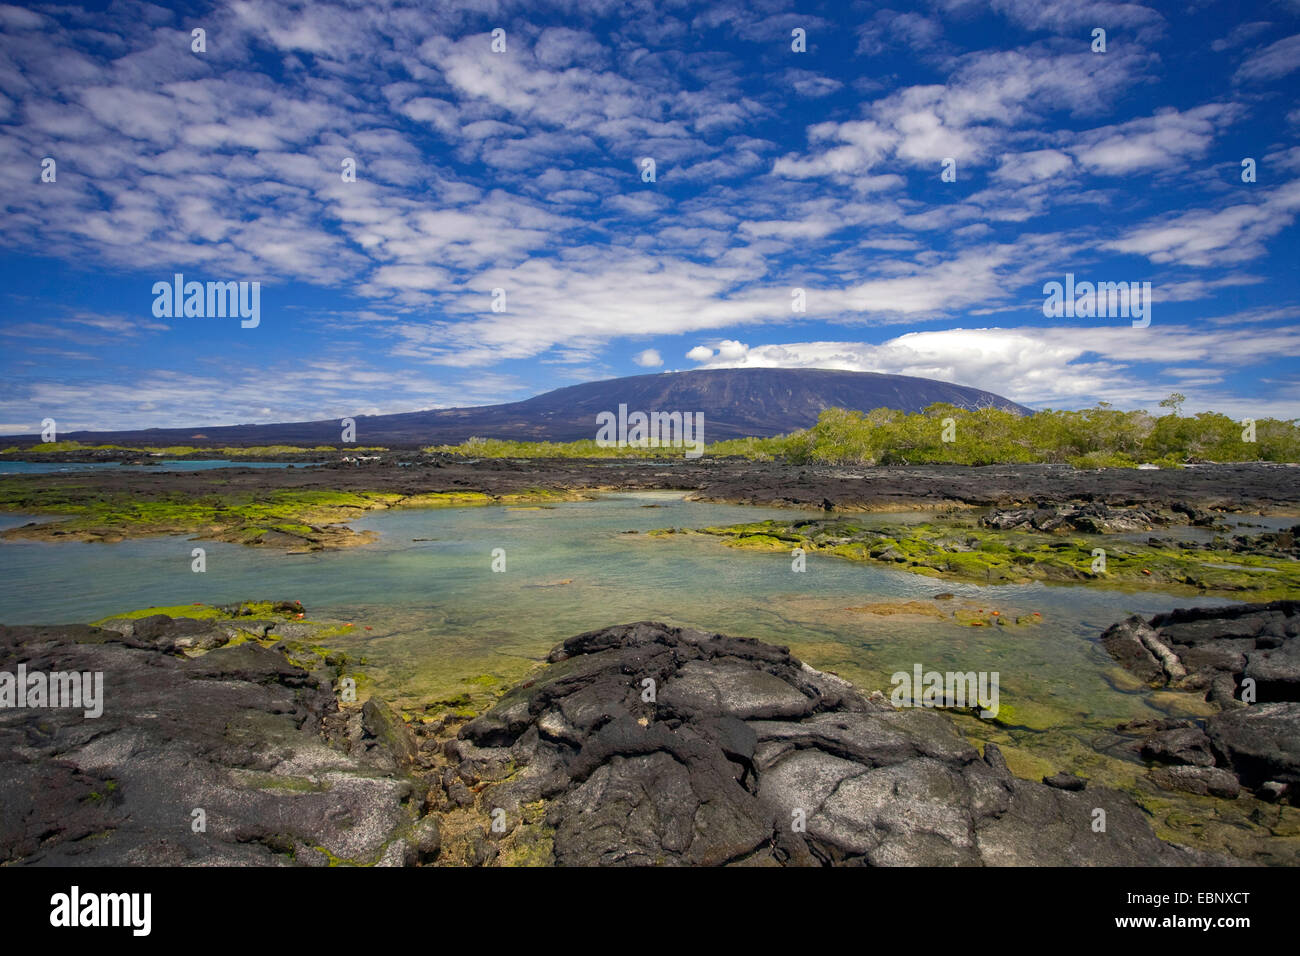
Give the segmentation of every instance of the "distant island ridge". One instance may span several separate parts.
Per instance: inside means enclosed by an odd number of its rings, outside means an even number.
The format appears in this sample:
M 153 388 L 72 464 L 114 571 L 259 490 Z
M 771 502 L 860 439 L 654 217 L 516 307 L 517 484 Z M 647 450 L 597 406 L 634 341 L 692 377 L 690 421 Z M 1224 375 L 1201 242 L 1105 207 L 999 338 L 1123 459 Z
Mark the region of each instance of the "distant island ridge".
M 355 417 L 358 443 L 369 445 L 459 444 L 473 437 L 521 441 L 567 442 L 595 438 L 597 414 L 618 411 L 620 404 L 634 410 L 703 413 L 708 442 L 747 437 L 770 437 L 813 426 L 822 410 L 832 407 L 863 411 L 884 407 L 915 413 L 938 401 L 969 409 L 992 407 L 1030 415 L 1032 410 L 991 392 L 927 378 L 880 373 L 822 369 L 740 368 L 656 373 L 603 380 L 559 388 L 519 402 Z M 185 444 L 236 445 L 309 445 L 338 443 L 340 434 L 340 418 L 301 422 L 169 428 L 59 432 L 58 439 L 89 443 L 140 442 L 157 445 Z M 6 440 L 39 441 L 39 435 L 12 435 Z

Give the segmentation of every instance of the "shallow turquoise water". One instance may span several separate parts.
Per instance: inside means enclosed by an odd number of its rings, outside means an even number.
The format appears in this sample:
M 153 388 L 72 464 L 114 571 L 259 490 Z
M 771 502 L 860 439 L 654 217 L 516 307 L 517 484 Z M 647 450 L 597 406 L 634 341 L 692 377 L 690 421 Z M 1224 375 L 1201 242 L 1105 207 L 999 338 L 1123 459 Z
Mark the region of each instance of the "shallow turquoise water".
M 381 533 L 377 543 L 355 549 L 298 555 L 177 536 L 115 543 L 0 541 L 0 621 L 11 624 L 86 621 L 150 605 L 219 604 L 257 598 L 302 600 L 309 618 L 351 622 L 352 627 L 326 643 L 364 661 L 349 671 L 413 717 L 427 706 L 476 709 L 536 667 L 555 643 L 585 630 L 650 618 L 784 644 L 814 666 L 840 673 L 865 691 L 888 690 L 896 671 L 987 671 L 1000 675 L 1000 724 L 957 714 L 958 725 L 971 739 L 997 741 L 1015 773 L 1033 779 L 1062 769 L 1132 792 L 1181 841 L 1239 853 L 1280 852 L 1268 829 L 1271 810 L 1247 798 L 1229 802 L 1154 791 L 1138 784 L 1144 769 L 1112 748 L 1116 724 L 1133 718 L 1178 715 L 1199 705 L 1194 695 L 1136 689 L 1097 643 L 1102 630 L 1132 613 L 1149 615 L 1181 606 L 1231 603 L 1206 597 L 1041 584 L 978 586 L 812 554 L 805 573 L 793 573 L 789 553 L 735 550 L 708 536 L 647 537 L 643 532 L 662 527 L 694 528 L 790 516 L 790 512 L 686 501 L 675 493 L 642 493 L 536 509 L 492 507 L 375 512 L 352 525 Z M 1006 620 L 1039 612 L 1042 622 L 1032 626 L 969 627 L 952 619 L 955 608 L 998 610 Z M 941 617 L 888 614 L 903 602 L 939 610 Z M 897 523 L 917 515 L 853 515 L 855 523 Z M 207 573 L 192 573 L 190 551 L 200 545 L 207 551 Z M 494 548 L 505 549 L 507 571 L 491 571 Z M 0 528 L 26 523 L 32 516 L 0 515 Z
M 651 618 L 792 645 L 815 666 L 833 668 L 868 688 L 889 689 L 889 675 L 919 663 L 926 669 L 999 671 L 1004 703 L 1022 696 L 1067 711 L 1080 723 L 1151 714 L 1149 693 L 1119 694 L 1102 677 L 1111 662 L 1095 643 L 1102 630 L 1131 613 L 1150 614 L 1193 603 L 1186 596 L 1035 584 L 982 587 L 811 554 L 805 574 L 792 572 L 790 555 L 729 549 L 713 538 L 655 538 L 622 532 L 669 527 L 693 528 L 789 516 L 784 511 L 686 501 L 674 493 L 642 493 L 535 509 L 492 507 L 376 512 L 352 524 L 381 533 L 374 545 L 348 550 L 296 555 L 176 536 L 111 543 L 0 541 L 0 620 L 10 624 L 86 621 L 134 608 L 261 598 L 301 600 L 312 617 L 340 617 L 355 624 L 352 635 L 334 643 L 366 655 L 386 693 L 410 701 L 442 693 L 479 674 L 512 681 L 560 640 L 584 630 Z M 1024 627 L 975 628 L 920 616 L 882 616 L 853 608 L 898 600 L 928 602 L 947 611 L 958 605 L 999 610 L 1010 620 L 1037 610 L 1043 623 Z M 207 572 L 191 572 L 191 548 L 206 549 Z M 505 549 L 506 573 L 492 572 L 492 550 Z M 31 517 L 5 515 L 0 526 L 19 525 Z M 854 519 L 887 522 L 900 516 L 878 515 Z M 942 591 L 955 595 L 951 601 L 932 601 Z

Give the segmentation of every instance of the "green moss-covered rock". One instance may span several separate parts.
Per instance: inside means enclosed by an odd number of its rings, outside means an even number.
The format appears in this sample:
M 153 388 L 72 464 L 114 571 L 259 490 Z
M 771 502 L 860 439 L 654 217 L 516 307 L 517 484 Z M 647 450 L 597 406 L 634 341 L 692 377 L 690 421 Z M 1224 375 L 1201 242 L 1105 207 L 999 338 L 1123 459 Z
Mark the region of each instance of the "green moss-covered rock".
M 1280 554 L 1242 554 L 1232 550 L 1123 541 L 1102 535 L 1064 537 L 1047 533 L 977 527 L 968 519 L 957 518 L 950 522 L 866 529 L 835 519 L 772 520 L 700 529 L 697 533 L 721 538 L 731 547 L 774 552 L 799 547 L 808 552 L 822 552 L 850 560 L 874 563 L 932 576 L 951 576 L 987 585 L 1036 581 L 1077 582 L 1124 588 L 1159 586 L 1166 590 L 1218 593 L 1267 600 L 1300 592 L 1300 562 Z M 1094 571 L 1094 549 L 1106 550 L 1106 569 Z M 650 532 L 651 537 L 680 532 Z

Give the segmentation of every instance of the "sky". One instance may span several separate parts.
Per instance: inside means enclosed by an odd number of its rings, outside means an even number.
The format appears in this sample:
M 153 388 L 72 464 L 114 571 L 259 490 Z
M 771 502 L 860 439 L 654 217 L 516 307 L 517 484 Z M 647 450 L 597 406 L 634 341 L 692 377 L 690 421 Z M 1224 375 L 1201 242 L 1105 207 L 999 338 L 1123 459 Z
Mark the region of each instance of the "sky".
M 1238 417 L 1300 418 L 1300 102 L 1300 0 L 1152 4 L 1051 0 L 815 4 L 643 2 L 311 3 L 236 0 L 228 3 L 0 6 L 0 374 L 0 433 L 36 432 L 51 417 L 60 431 L 309 420 L 520 400 L 562 385 L 636 374 L 718 367 L 818 367 L 910 374 L 984 388 L 1034 408 L 1147 407 L 1178 390 L 1189 413 L 1212 408 Z M 1075 281 L 1150 283 L 1149 325 L 1124 316 L 1044 315 L 1045 286 Z M 186 281 L 259 283 L 257 326 L 227 316 L 158 314 L 154 284 Z

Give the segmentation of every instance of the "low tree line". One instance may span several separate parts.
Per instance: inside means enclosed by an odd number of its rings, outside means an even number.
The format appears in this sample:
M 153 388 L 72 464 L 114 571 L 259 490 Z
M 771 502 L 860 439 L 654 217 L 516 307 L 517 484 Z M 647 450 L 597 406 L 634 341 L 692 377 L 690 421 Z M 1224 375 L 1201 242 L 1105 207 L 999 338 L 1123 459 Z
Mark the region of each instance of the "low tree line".
M 1236 420 L 1212 411 L 1184 417 L 1178 413 L 1183 396 L 1175 395 L 1160 403 L 1172 413 L 1156 417 L 1144 411 L 1123 411 L 1101 402 L 1097 407 L 1074 411 L 1046 409 L 1026 417 L 992 407 L 970 410 L 939 402 L 913 414 L 885 408 L 863 413 L 834 407 L 824 410 L 813 427 L 771 439 L 739 439 L 709 445 L 708 454 L 780 459 L 793 463 L 878 464 L 947 463 L 973 465 L 1001 463 L 1068 463 L 1082 468 L 1131 467 L 1147 462 L 1168 467 L 1200 461 L 1225 462 L 1259 461 L 1300 463 L 1300 420 Z

